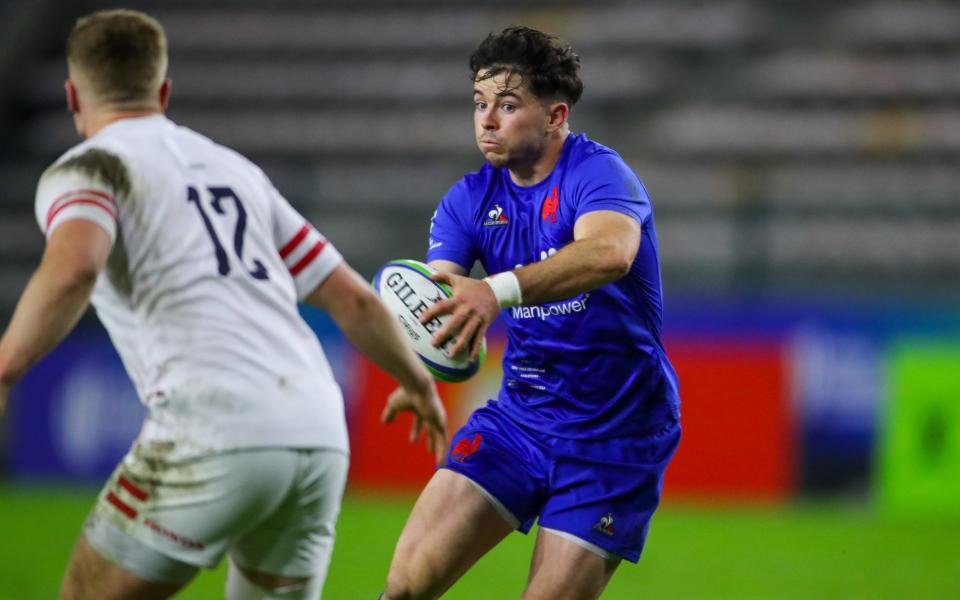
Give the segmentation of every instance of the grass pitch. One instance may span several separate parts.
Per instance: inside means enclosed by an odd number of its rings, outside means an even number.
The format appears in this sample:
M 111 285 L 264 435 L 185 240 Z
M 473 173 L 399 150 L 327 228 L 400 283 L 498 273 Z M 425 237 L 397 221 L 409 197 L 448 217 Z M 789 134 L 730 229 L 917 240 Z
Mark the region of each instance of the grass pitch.
M 639 565 L 623 563 L 604 595 L 604 600 L 669 599 L 841 599 L 960 598 L 960 521 L 903 521 L 883 519 L 861 507 L 845 505 L 804 505 L 783 509 L 728 507 L 668 507 L 655 516 L 646 551 Z M 95 490 L 11 487 L 0 485 L 0 600 L 55 599 L 66 560 L 84 517 L 95 499 Z M 324 595 L 327 600 L 374 600 L 380 591 L 393 548 L 413 500 L 347 496 L 339 525 L 338 538 Z M 444 598 L 455 600 L 495 600 L 517 598 L 522 591 L 534 538 L 533 531 L 530 536 L 512 535 L 468 573 Z M 224 565 L 218 571 L 201 573 L 177 598 L 191 600 L 223 598 Z

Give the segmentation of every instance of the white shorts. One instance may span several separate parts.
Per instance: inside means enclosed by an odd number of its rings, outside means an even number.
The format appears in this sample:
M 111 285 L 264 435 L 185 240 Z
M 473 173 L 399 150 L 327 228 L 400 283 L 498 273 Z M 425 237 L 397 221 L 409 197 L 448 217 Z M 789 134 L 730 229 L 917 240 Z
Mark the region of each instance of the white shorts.
M 259 572 L 296 577 L 325 577 L 335 537 L 335 522 L 339 512 L 348 469 L 348 456 L 339 450 L 274 448 L 248 449 L 214 454 L 184 461 L 167 462 L 158 454 L 137 443 L 121 462 L 108 481 L 84 527 L 86 540 L 107 559 L 144 580 L 172 583 L 187 582 L 199 568 L 215 568 L 226 552 L 237 566 Z

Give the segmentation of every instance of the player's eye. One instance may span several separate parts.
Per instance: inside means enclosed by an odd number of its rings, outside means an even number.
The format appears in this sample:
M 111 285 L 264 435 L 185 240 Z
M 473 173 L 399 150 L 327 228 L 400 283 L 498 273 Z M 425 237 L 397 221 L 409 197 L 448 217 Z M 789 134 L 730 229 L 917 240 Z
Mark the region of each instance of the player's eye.
M 487 107 L 487 103 L 480 101 L 476 101 L 474 102 L 475 106 L 475 109 L 479 111 L 484 111 Z
M 507 113 L 511 113 L 515 112 L 517 107 L 515 105 L 509 104 L 502 104 L 500 109 Z

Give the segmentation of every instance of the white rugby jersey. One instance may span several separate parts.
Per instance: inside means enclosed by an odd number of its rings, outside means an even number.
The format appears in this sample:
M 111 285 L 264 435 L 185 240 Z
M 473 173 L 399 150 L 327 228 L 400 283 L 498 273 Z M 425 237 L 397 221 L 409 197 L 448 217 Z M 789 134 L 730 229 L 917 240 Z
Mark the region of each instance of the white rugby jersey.
M 318 341 L 298 313 L 297 302 L 316 288 L 342 260 L 337 250 L 284 199 L 257 166 L 235 152 L 159 115 L 118 120 L 63 155 L 41 176 L 36 199 L 36 217 L 46 236 L 70 219 L 85 219 L 98 224 L 115 240 L 107 266 L 96 285 L 92 301 L 148 411 L 140 440 L 167 443 L 171 457 L 185 457 L 213 451 L 264 446 L 348 448 L 342 395 Z

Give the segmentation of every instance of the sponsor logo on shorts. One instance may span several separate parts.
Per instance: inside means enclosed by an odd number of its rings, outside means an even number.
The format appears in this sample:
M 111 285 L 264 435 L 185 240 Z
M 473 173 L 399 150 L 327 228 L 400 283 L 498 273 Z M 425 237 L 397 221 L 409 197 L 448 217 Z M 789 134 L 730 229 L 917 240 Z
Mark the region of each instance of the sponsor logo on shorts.
M 495 207 L 487 213 L 487 219 L 483 223 L 483 227 L 503 226 L 508 225 L 509 221 L 508 217 L 503 213 L 503 209 L 499 204 L 495 204 Z
M 145 525 L 160 535 L 186 548 L 197 549 L 201 550 L 205 547 L 203 543 L 191 539 L 175 532 L 157 523 L 151 519 L 147 518 L 144 522 Z
M 614 518 L 611 512 L 601 518 L 598 523 L 594 525 L 593 529 L 608 536 L 614 536 Z
M 472 439 L 463 438 L 456 444 L 451 453 L 452 458 L 459 463 L 463 463 L 464 461 L 478 450 L 483 438 L 481 434 L 475 434 Z

